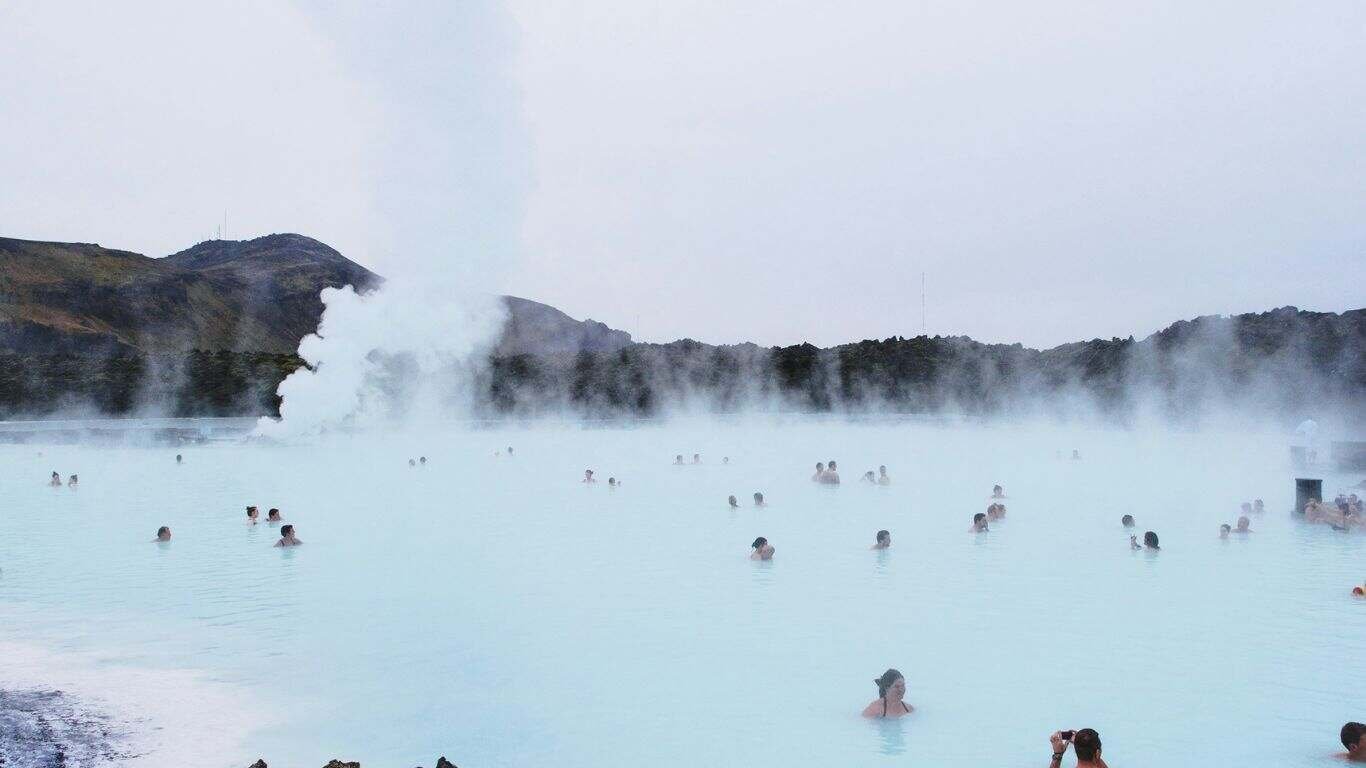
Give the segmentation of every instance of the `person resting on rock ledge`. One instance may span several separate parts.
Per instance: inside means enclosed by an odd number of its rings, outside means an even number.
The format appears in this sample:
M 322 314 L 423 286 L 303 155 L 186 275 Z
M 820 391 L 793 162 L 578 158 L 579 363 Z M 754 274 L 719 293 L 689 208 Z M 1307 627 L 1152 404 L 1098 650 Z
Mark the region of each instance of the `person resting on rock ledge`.
M 302 545 L 304 543 L 295 536 L 295 530 L 293 524 L 286 524 L 280 528 L 281 539 L 275 543 L 274 547 L 289 547 Z

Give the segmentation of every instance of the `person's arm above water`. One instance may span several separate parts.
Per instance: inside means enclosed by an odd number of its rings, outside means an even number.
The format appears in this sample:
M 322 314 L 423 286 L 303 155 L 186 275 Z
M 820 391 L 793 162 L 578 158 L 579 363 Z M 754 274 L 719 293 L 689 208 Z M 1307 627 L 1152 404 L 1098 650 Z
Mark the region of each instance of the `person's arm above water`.
M 1069 742 L 1063 739 L 1060 732 L 1054 732 L 1050 737 L 1050 742 L 1053 749 L 1053 755 L 1050 760 L 1049 764 L 1050 768 L 1057 768 L 1061 765 L 1063 756 L 1066 751 Z

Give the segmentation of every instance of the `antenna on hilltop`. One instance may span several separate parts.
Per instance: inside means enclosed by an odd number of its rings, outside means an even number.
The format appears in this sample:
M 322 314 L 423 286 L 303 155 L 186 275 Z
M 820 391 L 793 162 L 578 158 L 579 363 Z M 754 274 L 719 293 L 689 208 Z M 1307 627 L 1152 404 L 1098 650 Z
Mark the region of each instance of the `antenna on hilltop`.
M 922 271 L 922 334 L 927 336 L 926 313 L 925 272 Z

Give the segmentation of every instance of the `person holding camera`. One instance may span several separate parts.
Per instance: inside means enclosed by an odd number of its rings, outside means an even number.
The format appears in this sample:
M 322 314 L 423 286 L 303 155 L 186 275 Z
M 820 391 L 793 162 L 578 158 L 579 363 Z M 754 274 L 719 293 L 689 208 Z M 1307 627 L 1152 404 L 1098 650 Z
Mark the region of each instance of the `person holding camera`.
M 1059 768 L 1068 745 L 1072 745 L 1077 758 L 1077 768 L 1109 768 L 1101 756 L 1101 742 L 1095 729 L 1085 728 L 1074 731 L 1057 731 L 1050 736 L 1053 752 L 1049 768 Z

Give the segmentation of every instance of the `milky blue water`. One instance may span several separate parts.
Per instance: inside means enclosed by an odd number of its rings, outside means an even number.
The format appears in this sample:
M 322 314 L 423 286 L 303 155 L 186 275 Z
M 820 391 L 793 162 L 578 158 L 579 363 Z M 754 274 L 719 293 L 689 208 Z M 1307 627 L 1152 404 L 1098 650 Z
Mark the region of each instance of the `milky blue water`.
M 351 436 L 291 447 L 233 440 L 182 449 L 40 445 L 0 445 L 0 640 L 30 643 L 55 653 L 99 651 L 111 666 L 201 670 L 209 680 L 242 687 L 270 718 L 219 764 L 239 767 L 262 755 L 274 766 L 317 766 L 334 755 L 376 766 L 430 765 L 438 753 L 469 766 L 742 765 L 1047 765 L 1051 730 L 1096 727 L 1111 765 L 1331 766 L 1342 722 L 1366 719 L 1366 603 L 1348 595 L 1366 576 L 1366 536 L 1304 525 L 1289 517 L 1294 491 L 1284 435 L 1237 432 L 1126 432 L 1076 428 L 788 419 L 588 428 L 578 426 Z M 905 672 L 914 715 L 897 722 L 866 721 L 857 715 L 877 694 L 871 680 L 889 666 Z M 306 544 L 292 551 L 273 548 L 275 528 L 245 525 L 244 506 L 279 507 Z M 985 535 L 967 532 L 995 482 L 1006 487 L 1008 516 Z M 1219 540 L 1218 524 L 1236 519 L 1239 502 L 1261 497 L 1268 508 L 1247 537 Z M 1161 536 L 1161 553 L 1132 552 L 1118 518 L 1126 512 Z M 844 485 L 820 488 L 809 480 L 815 461 L 839 460 Z M 773 562 L 749 562 L 748 543 L 763 534 L 777 547 Z M 81 476 L 78 491 L 45 487 L 53 470 Z M 1328 495 L 1363 478 L 1323 469 Z M 859 474 L 887 464 L 893 485 L 862 485 Z M 890 551 L 868 551 L 879 528 L 893 532 Z M 674 454 L 696 452 L 704 465 L 671 467 Z M 163 523 L 174 530 L 169 546 L 149 542 Z M 581 484 L 587 466 L 603 481 Z M 771 506 L 750 506 L 757 489 Z

